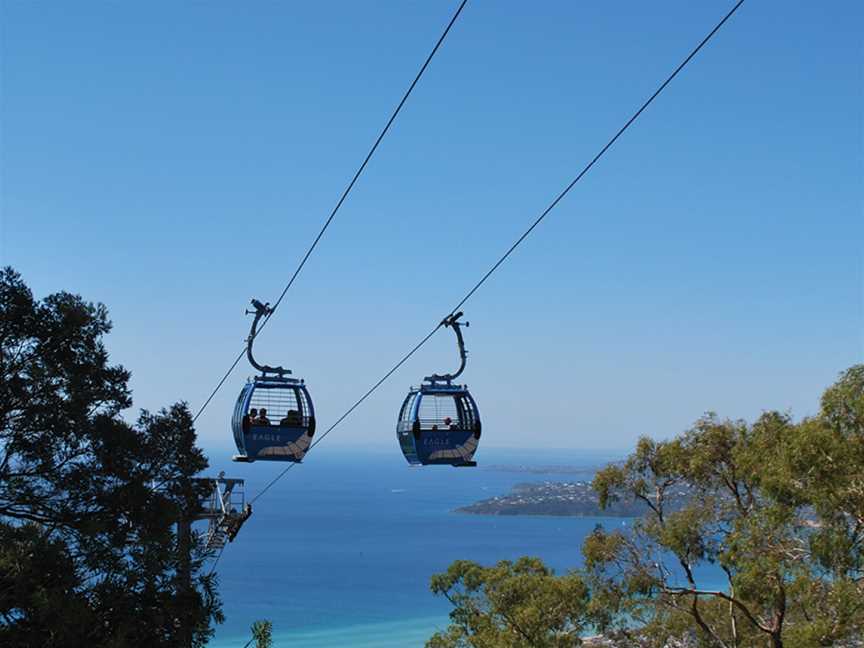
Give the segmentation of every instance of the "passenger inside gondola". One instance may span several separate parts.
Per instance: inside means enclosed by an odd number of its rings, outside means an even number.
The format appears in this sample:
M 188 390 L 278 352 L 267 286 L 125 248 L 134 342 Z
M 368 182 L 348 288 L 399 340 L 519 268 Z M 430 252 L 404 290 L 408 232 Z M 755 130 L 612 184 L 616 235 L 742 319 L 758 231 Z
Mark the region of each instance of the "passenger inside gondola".
M 286 415 L 280 422 L 280 426 L 293 427 L 298 427 L 303 425 L 301 414 L 296 410 L 291 409 L 287 411 Z
M 271 424 L 269 419 L 267 417 L 267 412 L 266 408 L 261 408 L 259 416 L 254 421 L 255 425 L 264 426 L 268 426 Z
M 244 432 L 248 431 L 251 426 L 256 423 L 257 416 L 258 412 L 256 408 L 251 408 L 249 413 L 244 416 L 242 422 L 242 428 Z

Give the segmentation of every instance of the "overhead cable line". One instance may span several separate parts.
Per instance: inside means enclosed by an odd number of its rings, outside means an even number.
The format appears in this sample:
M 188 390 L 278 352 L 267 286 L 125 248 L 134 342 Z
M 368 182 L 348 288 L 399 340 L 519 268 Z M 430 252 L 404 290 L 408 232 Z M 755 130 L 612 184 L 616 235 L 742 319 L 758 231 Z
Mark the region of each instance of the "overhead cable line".
M 209 571 L 208 576 L 212 575 L 215 571 L 218 564 L 221 558 L 225 548 L 224 544 L 219 550 Z
M 443 326 L 443 321 L 433 329 L 389 370 L 331 425 L 309 446 L 307 453 L 313 449 L 319 443 L 357 408 L 412 356 Z M 255 497 L 250 500 L 250 504 L 254 503 L 260 497 L 286 473 L 294 466 L 299 464 L 291 463 L 259 492 Z
M 739 0 L 732 8 L 687 56 L 578 174 L 554 199 L 533 222 L 528 228 L 507 250 L 467 293 L 450 312 L 448 318 L 457 312 L 561 201 L 582 178 L 636 120 L 651 103 L 658 97 L 669 84 L 710 40 L 738 9 L 745 0 Z M 431 338 L 444 324 L 443 320 L 422 339 L 370 388 L 340 417 L 310 445 L 309 451 L 323 440 L 329 433 L 343 421 Z M 255 502 L 259 498 L 296 464 L 291 464 L 266 485 L 250 502 Z
M 315 238 L 305 254 L 275 303 L 259 327 L 256 336 L 266 325 L 281 303 L 346 199 L 391 126 L 447 36 L 451 28 L 458 18 L 468 0 L 462 0 L 437 42 L 393 112 L 361 164 L 353 176 Z M 246 352 L 244 348 L 237 357 L 193 418 L 193 423 L 197 420 L 236 367 Z
M 572 189 L 619 138 L 663 91 L 669 84 L 737 10 L 745 0 L 739 0 L 725 16 L 691 52 L 602 148 L 568 185 L 564 188 L 530 226 L 510 247 L 469 291 L 451 311 L 450 315 L 455 314 L 486 281 L 510 255 L 532 232 Z

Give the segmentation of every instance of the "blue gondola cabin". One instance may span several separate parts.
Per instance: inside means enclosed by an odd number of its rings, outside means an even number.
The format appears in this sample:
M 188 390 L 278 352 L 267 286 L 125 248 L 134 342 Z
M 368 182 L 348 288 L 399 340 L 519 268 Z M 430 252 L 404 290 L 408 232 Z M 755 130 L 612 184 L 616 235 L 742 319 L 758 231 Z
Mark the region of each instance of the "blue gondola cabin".
M 475 466 L 473 459 L 481 434 L 481 422 L 477 405 L 466 387 L 459 385 L 433 385 L 425 384 L 409 391 L 400 411 L 397 432 L 400 447 L 408 463 L 414 465 L 432 465 Z
M 237 399 L 232 420 L 232 429 L 239 454 L 232 458 L 236 461 L 250 462 L 262 460 L 300 462 L 309 448 L 315 431 L 315 419 L 312 401 L 306 388 L 302 381 L 290 378 L 271 376 L 257 376 L 245 385 Z

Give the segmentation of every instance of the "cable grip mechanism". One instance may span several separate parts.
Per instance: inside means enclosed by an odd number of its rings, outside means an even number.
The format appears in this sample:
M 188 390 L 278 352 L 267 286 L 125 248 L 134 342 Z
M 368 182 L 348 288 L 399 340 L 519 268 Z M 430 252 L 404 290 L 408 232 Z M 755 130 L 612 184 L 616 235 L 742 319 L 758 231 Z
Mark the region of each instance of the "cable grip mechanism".
M 252 323 L 249 336 L 247 338 L 247 357 L 251 365 L 260 371 L 265 375 L 269 373 L 275 374 L 281 377 L 287 374 L 292 374 L 291 370 L 278 366 L 261 365 L 253 358 L 253 344 L 257 334 L 258 323 L 262 317 L 268 317 L 274 311 L 270 307 L 269 302 L 262 304 L 259 300 L 252 298 L 251 303 L 255 310 L 245 310 L 245 314 L 254 314 L 255 316 Z
M 460 311 L 457 313 L 452 313 L 446 317 L 441 321 L 441 325 L 453 329 L 455 333 L 461 362 L 458 370 L 453 373 L 445 374 L 433 374 L 424 378 L 424 381 L 433 383 L 440 382 L 445 382 L 449 385 L 452 381 L 462 374 L 465 368 L 467 359 L 467 351 L 465 348 L 463 335 L 461 329 L 463 325 L 466 327 L 470 326 L 469 322 L 460 322 L 459 319 L 463 316 L 464 312 Z

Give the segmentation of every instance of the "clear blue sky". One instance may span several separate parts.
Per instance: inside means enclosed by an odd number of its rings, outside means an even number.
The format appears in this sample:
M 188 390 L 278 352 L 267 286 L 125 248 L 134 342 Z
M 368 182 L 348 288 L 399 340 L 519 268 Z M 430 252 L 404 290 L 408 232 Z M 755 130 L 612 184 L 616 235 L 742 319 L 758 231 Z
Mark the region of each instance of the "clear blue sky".
M 812 414 L 820 393 L 844 367 L 864 360 L 862 300 L 862 2 L 750 1 L 467 306 L 469 359 L 466 376 L 485 417 L 484 444 L 626 449 L 640 433 L 667 436 L 680 431 L 706 410 L 750 419 L 767 407 Z M 241 347 L 250 322 L 242 313 L 251 296 L 273 301 L 456 6 L 456 2 L 2 2 L 2 177 L 0 253 L 41 296 L 63 288 L 108 304 L 116 327 L 108 341 L 113 360 L 130 367 L 137 407 L 156 408 L 184 398 L 195 410 Z M 732 4 L 728 1 L 499 2 L 472 0 L 260 343 L 261 360 L 285 364 L 307 379 L 325 427 L 440 319 Z M 444 330 L 322 445 L 393 444 L 396 411 L 410 383 L 456 365 L 455 344 Z M 249 368 L 243 363 L 200 421 L 200 435 L 210 447 L 229 441 L 228 412 Z

